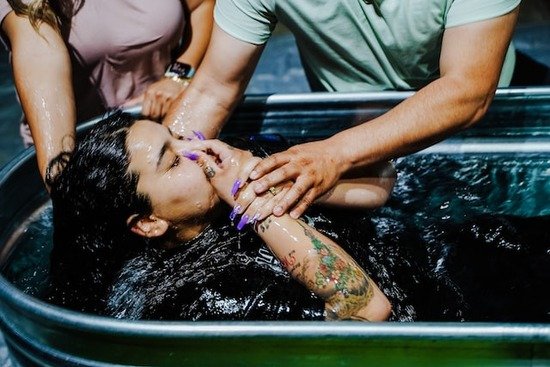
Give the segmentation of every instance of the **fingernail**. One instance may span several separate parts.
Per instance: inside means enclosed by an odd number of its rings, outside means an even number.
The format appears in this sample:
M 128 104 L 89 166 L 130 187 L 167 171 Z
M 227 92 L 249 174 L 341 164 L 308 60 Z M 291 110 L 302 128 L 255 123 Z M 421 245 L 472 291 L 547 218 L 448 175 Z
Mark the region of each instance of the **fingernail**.
M 237 212 L 239 211 L 241 207 L 242 206 L 238 205 L 234 207 L 229 216 L 229 217 L 231 221 L 235 220 L 236 216 L 240 213 Z
M 197 154 L 190 152 L 183 152 L 183 156 L 193 161 L 197 161 L 199 157 Z
M 278 216 L 283 214 L 283 210 L 282 206 L 277 206 L 273 209 L 273 213 Z
M 260 215 L 261 214 L 257 213 L 246 223 L 248 224 L 252 224 L 254 223 L 259 219 Z
M 245 215 L 242 216 L 241 219 L 237 225 L 237 230 L 241 231 L 248 222 L 249 218 L 249 216 L 245 214 Z
M 253 170 L 250 174 L 249 178 L 250 177 L 252 179 L 256 179 L 258 174 L 257 171 Z
M 300 218 L 299 217 L 299 214 L 296 212 L 295 211 L 291 211 L 290 214 L 291 218 L 296 219 Z
M 199 131 L 192 131 L 195 136 L 200 140 L 204 140 L 206 139 L 204 135 Z
M 240 187 L 241 183 L 241 182 L 238 178 L 234 183 L 231 190 L 231 195 L 234 197 L 238 191 Z

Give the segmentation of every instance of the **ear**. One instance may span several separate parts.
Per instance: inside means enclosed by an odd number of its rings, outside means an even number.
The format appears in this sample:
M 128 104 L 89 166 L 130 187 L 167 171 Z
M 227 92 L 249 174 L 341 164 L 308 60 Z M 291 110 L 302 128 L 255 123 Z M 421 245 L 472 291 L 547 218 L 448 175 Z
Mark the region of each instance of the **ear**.
M 153 215 L 151 215 L 144 217 L 137 214 L 134 214 L 127 219 L 127 223 L 130 227 L 131 231 L 141 236 L 149 238 L 159 237 L 165 234 L 169 227 L 168 222 Z

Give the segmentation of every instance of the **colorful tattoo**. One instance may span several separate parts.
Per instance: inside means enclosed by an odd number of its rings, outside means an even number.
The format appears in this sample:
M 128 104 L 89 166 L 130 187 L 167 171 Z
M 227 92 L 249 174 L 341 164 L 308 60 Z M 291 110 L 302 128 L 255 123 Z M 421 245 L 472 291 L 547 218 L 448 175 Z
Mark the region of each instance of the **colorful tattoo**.
M 292 250 L 288 255 L 281 258 L 281 262 L 284 267 L 288 269 L 292 269 L 295 265 L 296 263 L 295 250 Z
M 327 302 L 330 306 L 330 310 L 327 310 L 327 319 L 343 319 L 350 318 L 359 310 L 367 305 L 373 297 L 373 289 L 372 282 L 359 266 L 353 261 L 345 261 L 331 246 L 326 244 L 314 235 L 312 231 L 300 222 L 298 222 L 302 227 L 306 236 L 310 239 L 314 249 L 320 258 L 317 270 L 315 273 L 315 279 L 314 284 L 317 288 L 325 290 L 330 287 L 335 291 L 327 297 Z M 305 268 L 301 272 L 305 272 Z
M 373 288 L 372 280 L 367 277 L 362 283 L 350 292 L 338 291 L 326 300 L 329 306 L 326 310 L 326 320 L 341 320 L 350 319 L 367 320 L 356 315 L 357 312 L 368 304 L 373 297 Z

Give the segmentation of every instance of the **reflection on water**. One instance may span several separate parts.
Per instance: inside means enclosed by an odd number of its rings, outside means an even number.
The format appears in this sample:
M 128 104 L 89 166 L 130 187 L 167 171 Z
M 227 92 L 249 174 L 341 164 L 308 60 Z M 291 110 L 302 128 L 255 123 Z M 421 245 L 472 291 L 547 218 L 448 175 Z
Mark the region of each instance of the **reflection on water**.
M 392 302 L 394 310 L 393 320 L 422 320 L 550 321 L 550 301 L 547 289 L 550 279 L 550 201 L 550 155 L 503 155 L 499 157 L 480 155 L 417 155 L 401 159 L 396 163 L 399 174 L 394 194 L 386 206 L 372 213 L 345 215 L 334 213 L 331 225 L 337 226 L 334 232 L 350 251 L 375 279 Z M 51 209 L 49 205 L 36 214 L 30 227 L 22 233 L 3 275 L 27 293 L 41 297 L 48 283 L 48 257 L 51 246 Z M 155 292 L 169 292 L 181 278 L 195 276 L 181 271 Z M 113 299 L 123 299 L 127 290 L 123 286 Z M 231 305 L 221 305 L 229 310 Z

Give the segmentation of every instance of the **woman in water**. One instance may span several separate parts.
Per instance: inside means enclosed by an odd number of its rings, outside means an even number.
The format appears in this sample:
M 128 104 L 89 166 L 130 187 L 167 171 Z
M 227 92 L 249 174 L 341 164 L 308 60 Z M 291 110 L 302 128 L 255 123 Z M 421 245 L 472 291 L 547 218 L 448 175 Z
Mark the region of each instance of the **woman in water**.
M 242 183 L 259 159 L 247 151 L 234 148 L 218 141 L 184 141 L 172 136 L 167 128 L 147 120 L 136 120 L 129 115 L 117 113 L 97 124 L 76 147 L 74 153 L 61 155 L 51 165 L 64 164 L 64 169 L 51 182 L 54 213 L 54 249 L 52 253 L 52 291 L 50 300 L 68 307 L 125 318 L 215 320 L 304 319 L 330 319 L 385 320 L 391 311 L 388 300 L 361 266 L 338 244 L 314 227 L 328 221 L 320 212 L 304 221 L 270 215 L 272 207 L 284 192 L 285 187 L 273 188 L 266 194 L 256 197 L 251 187 Z M 332 206 L 375 207 L 385 203 L 393 185 L 395 173 L 390 165 L 381 165 L 376 175 L 363 173 L 343 181 L 319 201 Z

